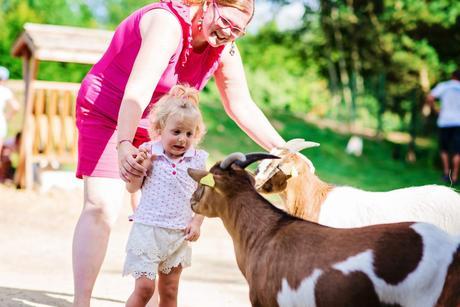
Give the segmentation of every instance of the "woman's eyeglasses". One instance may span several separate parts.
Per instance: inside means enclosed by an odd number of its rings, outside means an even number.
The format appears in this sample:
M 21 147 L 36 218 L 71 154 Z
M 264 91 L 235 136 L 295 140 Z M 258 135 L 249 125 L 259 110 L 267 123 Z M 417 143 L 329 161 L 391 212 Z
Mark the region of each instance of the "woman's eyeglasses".
M 223 29 L 228 29 L 228 27 L 231 31 L 231 36 L 235 38 L 237 38 L 245 35 L 246 32 L 245 29 L 241 29 L 240 27 L 234 25 L 228 20 L 221 15 L 217 4 L 215 0 L 213 0 L 212 3 L 214 7 L 215 12 L 218 17 L 216 21 L 216 24 Z

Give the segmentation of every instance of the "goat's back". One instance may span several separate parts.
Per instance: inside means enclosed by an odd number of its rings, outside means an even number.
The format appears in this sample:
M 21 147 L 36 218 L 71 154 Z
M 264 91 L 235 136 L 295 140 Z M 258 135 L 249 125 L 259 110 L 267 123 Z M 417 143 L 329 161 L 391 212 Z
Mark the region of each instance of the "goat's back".
M 371 192 L 349 187 L 335 187 L 328 195 L 321 208 L 319 219 L 319 223 L 333 227 L 348 228 L 365 226 L 386 223 L 391 223 L 411 221 L 431 223 L 454 235 L 460 234 L 460 195 L 452 189 L 444 186 L 434 185 L 424 185 L 426 186 L 404 188 L 385 192 Z

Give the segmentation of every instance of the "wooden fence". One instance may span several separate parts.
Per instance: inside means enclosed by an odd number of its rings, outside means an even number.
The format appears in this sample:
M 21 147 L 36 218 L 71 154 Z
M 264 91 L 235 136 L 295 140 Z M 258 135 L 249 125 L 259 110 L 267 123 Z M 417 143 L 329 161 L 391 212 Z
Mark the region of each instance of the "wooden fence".
M 77 152 L 77 131 L 75 123 L 75 98 L 80 85 L 77 83 L 71 83 L 40 81 L 32 81 L 31 87 L 31 92 L 30 107 L 25 109 L 22 128 L 23 133 L 22 137 L 18 167 L 16 175 L 16 181 L 21 187 L 26 185 L 27 178 L 26 177 L 26 169 L 30 169 L 30 165 L 37 162 L 44 162 L 75 163 Z

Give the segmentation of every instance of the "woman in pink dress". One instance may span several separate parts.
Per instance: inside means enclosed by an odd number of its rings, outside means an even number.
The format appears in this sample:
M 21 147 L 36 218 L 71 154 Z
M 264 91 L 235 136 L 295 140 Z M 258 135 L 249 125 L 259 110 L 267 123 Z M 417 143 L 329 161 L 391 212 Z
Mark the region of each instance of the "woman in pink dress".
M 148 139 L 147 124 L 144 118 L 153 104 L 175 84 L 187 84 L 201 90 L 210 78 L 214 76 L 226 112 L 254 141 L 267 150 L 284 145 L 284 141 L 253 101 L 249 92 L 240 55 L 233 41 L 244 35 L 246 27 L 254 13 L 253 0 L 165 0 L 145 6 L 134 12 L 118 26 L 108 49 L 83 80 L 77 100 L 77 126 L 79 130 L 79 152 L 77 176 L 83 179 L 85 188 L 83 209 L 75 229 L 73 243 L 73 264 L 75 295 L 74 306 L 89 306 L 92 290 L 105 255 L 111 228 L 119 214 L 124 190 L 124 182 L 143 175 L 146 171 L 134 158 L 138 152 L 137 146 Z

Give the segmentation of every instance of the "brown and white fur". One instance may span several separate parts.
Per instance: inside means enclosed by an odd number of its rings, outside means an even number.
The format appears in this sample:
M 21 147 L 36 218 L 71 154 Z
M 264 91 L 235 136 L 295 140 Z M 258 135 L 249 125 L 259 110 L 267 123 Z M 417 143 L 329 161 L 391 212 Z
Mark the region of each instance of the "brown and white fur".
M 460 195 L 452 189 L 444 186 L 434 185 L 429 185 L 399 189 L 383 192 L 371 192 L 347 186 L 334 186 L 323 181 L 315 175 L 315 168 L 310 160 L 298 152 L 302 149 L 319 145 L 318 144 L 297 139 L 289 142 L 287 148 L 274 149 L 271 153 L 282 158 L 278 160 L 265 160 L 259 166 L 256 172 L 256 186 L 258 191 L 262 193 L 279 193 L 287 212 L 301 218 L 328 226 L 345 228 L 366 226 L 377 224 L 410 221 L 415 221 L 432 223 L 451 234 L 460 234 Z
M 296 218 L 277 208 L 256 192 L 253 177 L 244 170 L 247 165 L 265 156 L 234 154 L 220 164 L 216 163 L 209 171 L 189 169 L 189 175 L 198 182 L 204 177 L 213 176 L 213 186 L 199 184 L 191 200 L 192 210 L 208 217 L 220 217 L 232 238 L 238 266 L 249 284 L 251 305 L 259 307 L 334 306 L 405 306 L 409 307 L 442 306 L 460 306 L 460 237 L 455 238 L 432 225 L 423 223 L 405 223 L 380 225 L 351 229 L 335 229 Z

